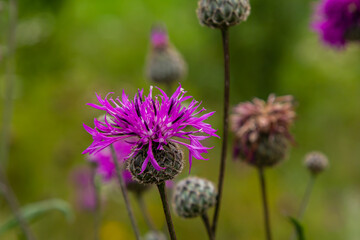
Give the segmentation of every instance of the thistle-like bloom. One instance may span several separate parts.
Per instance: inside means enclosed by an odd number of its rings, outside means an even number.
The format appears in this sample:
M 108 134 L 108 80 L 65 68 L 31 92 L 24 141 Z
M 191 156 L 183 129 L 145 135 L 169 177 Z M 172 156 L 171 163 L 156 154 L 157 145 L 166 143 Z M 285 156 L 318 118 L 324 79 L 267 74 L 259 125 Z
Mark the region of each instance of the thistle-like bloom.
M 152 30 L 151 35 L 151 48 L 149 53 L 147 57 L 146 70 L 146 74 L 147 78 L 155 82 L 160 83 L 166 83 L 168 84 L 180 81 L 182 79 L 183 79 L 187 72 L 187 66 L 185 61 L 179 51 L 170 43 L 167 31 L 164 27 L 155 26 Z
M 360 41 L 360 0 L 322 0 L 318 6 L 315 12 L 315 20 L 313 24 L 313 28 L 320 34 L 323 41 L 328 44 L 337 47 L 343 47 L 347 42 L 352 41 Z
M 205 109 L 199 109 L 201 103 L 192 100 L 188 106 L 183 105 L 183 102 L 193 97 L 185 96 L 185 92 L 180 85 L 171 97 L 168 97 L 165 92 L 158 88 L 160 92 L 157 96 L 153 97 L 153 87 L 151 87 L 148 96 L 144 95 L 143 90 L 139 90 L 132 101 L 130 100 L 123 90 L 121 100 L 118 96 L 115 100 L 107 95 L 103 100 L 98 94 L 97 97 L 100 105 L 88 104 L 97 109 L 105 111 L 107 115 L 104 122 L 94 119 L 95 128 L 84 125 L 85 129 L 93 136 L 93 143 L 82 153 L 95 153 L 118 141 L 126 141 L 132 145 L 132 153 L 127 158 L 134 156 L 145 146 L 147 150 L 147 155 L 142 165 L 141 170 L 145 170 L 149 162 L 155 169 L 159 171 L 163 169 L 158 163 L 154 156 L 154 148 L 156 145 L 156 151 L 160 151 L 164 149 L 165 145 L 178 144 L 185 146 L 189 149 L 189 157 L 190 169 L 193 158 L 206 160 L 200 155 L 207 152 L 209 148 L 202 145 L 200 141 L 212 136 L 217 136 L 211 125 L 203 122 L 215 112 L 200 115 Z M 182 141 L 187 139 L 188 143 Z M 191 126 L 193 129 L 186 128 Z
M 292 96 L 275 97 L 275 95 L 270 95 L 267 102 L 256 98 L 251 102 L 240 103 L 239 105 L 235 107 L 234 112 L 231 117 L 231 127 L 236 136 L 236 155 L 240 154 L 241 157 L 248 162 L 255 165 L 259 165 L 270 166 L 276 163 L 284 157 L 284 152 L 286 148 L 286 140 L 292 140 L 291 136 L 289 132 L 289 127 L 293 122 L 296 114 L 295 114 Z

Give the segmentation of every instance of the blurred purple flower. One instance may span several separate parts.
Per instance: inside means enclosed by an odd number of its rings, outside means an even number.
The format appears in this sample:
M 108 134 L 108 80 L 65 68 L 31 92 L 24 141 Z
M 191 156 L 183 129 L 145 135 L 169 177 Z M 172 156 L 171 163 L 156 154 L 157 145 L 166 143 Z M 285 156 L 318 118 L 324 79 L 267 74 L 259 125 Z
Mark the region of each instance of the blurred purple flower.
M 151 43 L 154 48 L 163 48 L 168 46 L 168 41 L 169 43 L 167 32 L 162 28 L 156 27 L 152 29 L 151 36 Z
M 75 188 L 75 194 L 76 204 L 79 208 L 80 209 L 84 210 L 91 211 L 95 210 L 96 206 L 96 201 L 95 190 L 93 182 L 93 178 L 91 169 L 87 167 L 85 167 L 81 168 L 75 169 L 71 176 L 72 176 L 72 181 Z
M 169 189 L 173 189 L 174 185 L 174 182 L 171 180 L 169 180 L 165 182 L 165 186 Z
M 112 158 L 111 149 L 108 147 L 96 153 L 89 156 L 89 161 L 96 163 L 97 167 L 97 173 L 101 175 L 104 181 L 108 181 L 112 179 L 116 174 L 116 170 L 115 165 Z M 114 142 L 113 146 L 118 159 L 118 160 L 122 162 L 119 164 L 123 164 L 125 157 L 130 154 L 131 150 L 131 145 L 128 143 L 124 141 L 119 141 L 115 143 Z M 125 183 L 127 183 L 132 180 L 131 174 L 126 169 L 123 173 L 123 177 L 125 181 Z
M 118 96 L 114 101 L 113 98 L 108 99 L 108 95 L 103 99 L 97 94 L 97 98 L 101 105 L 87 104 L 93 107 L 107 112 L 104 122 L 94 119 L 95 128 L 88 127 L 84 123 L 84 127 L 93 137 L 93 142 L 83 153 L 88 153 L 93 154 L 103 149 L 116 142 L 125 140 L 134 147 L 132 152 L 127 158 L 137 154 L 142 147 L 148 145 L 148 155 L 142 166 L 142 171 L 144 171 L 149 161 L 156 170 L 162 170 L 155 158 L 152 149 L 154 143 L 158 146 L 157 149 L 162 151 L 164 145 L 168 144 L 169 141 L 186 146 L 189 150 L 189 161 L 191 170 L 192 158 L 201 159 L 205 160 L 200 154 L 206 153 L 209 148 L 202 145 L 200 141 L 212 136 L 216 136 L 216 130 L 210 126 L 212 125 L 202 122 L 215 113 L 211 112 L 198 117 L 196 116 L 205 111 L 205 109 L 198 110 L 201 104 L 193 99 L 188 107 L 181 104 L 192 96 L 184 96 L 186 92 L 182 89 L 180 85 L 171 97 L 168 97 L 165 92 L 158 88 L 161 94 L 152 97 L 153 87 L 151 87 L 148 96 L 143 94 L 143 90 L 139 90 L 132 101 L 128 97 L 123 90 L 123 92 L 121 100 Z M 195 128 L 195 130 L 189 131 L 184 130 L 189 126 Z M 175 138 L 189 140 L 189 143 L 174 139 Z M 208 135 L 197 135 L 197 133 L 204 133 Z
M 349 41 L 356 40 L 360 40 L 360 0 L 322 0 L 315 10 L 315 19 L 312 25 L 315 30 L 320 34 L 323 41 L 328 44 L 337 47 L 342 47 Z

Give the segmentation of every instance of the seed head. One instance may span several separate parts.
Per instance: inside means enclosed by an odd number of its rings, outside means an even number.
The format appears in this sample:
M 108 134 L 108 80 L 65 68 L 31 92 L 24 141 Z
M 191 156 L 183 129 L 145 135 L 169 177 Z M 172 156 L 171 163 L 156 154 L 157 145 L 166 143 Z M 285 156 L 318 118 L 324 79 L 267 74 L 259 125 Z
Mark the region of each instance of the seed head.
M 256 98 L 251 102 L 241 103 L 235 107 L 234 112 L 231 117 L 231 127 L 236 139 L 235 144 L 235 157 L 239 155 L 244 160 L 248 163 L 257 166 L 272 166 L 282 160 L 286 154 L 288 140 L 293 140 L 289 132 L 289 128 L 293 122 L 295 114 L 292 96 L 275 97 L 275 95 L 270 95 L 267 102 Z

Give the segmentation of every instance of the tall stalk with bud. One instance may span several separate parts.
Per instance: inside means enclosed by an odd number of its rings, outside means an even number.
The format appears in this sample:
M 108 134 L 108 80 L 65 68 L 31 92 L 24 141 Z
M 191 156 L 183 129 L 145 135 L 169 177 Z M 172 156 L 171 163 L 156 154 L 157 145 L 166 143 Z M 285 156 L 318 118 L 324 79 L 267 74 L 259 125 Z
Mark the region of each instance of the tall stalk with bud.
M 229 39 L 229 27 L 234 26 L 242 22 L 246 21 L 250 13 L 250 5 L 248 0 L 199 0 L 197 12 L 198 18 L 201 24 L 208 27 L 221 30 L 221 32 L 224 57 L 224 100 L 223 127 L 222 146 L 220 162 L 218 186 L 218 193 L 213 220 L 211 225 L 213 234 L 215 237 L 218 221 L 222 197 L 226 163 L 228 139 L 229 119 L 230 86 L 230 62 Z

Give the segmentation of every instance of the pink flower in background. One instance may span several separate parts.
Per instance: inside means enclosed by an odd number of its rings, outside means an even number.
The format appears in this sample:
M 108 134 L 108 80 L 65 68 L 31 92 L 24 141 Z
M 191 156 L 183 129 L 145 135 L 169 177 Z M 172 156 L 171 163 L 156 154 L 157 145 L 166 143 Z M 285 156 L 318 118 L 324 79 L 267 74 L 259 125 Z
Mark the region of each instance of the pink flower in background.
M 75 196 L 76 204 L 78 207 L 80 209 L 88 211 L 94 211 L 96 207 L 96 195 L 94 186 L 93 182 L 93 178 L 91 169 L 87 167 L 83 167 L 81 168 L 75 169 L 71 176 L 72 181 L 75 188 Z
M 111 150 L 109 147 L 106 148 L 94 154 L 90 155 L 89 156 L 89 161 L 93 162 L 97 164 L 97 173 L 101 175 L 104 181 L 108 181 L 112 179 L 116 174 L 116 170 L 115 165 L 113 161 Z M 130 154 L 131 150 L 131 145 L 128 143 L 124 141 L 119 141 L 113 144 L 113 146 L 116 154 L 119 161 L 121 161 L 120 164 L 123 164 L 126 157 Z M 125 182 L 131 180 L 131 176 L 127 176 L 126 172 L 130 173 L 131 172 L 126 171 L 123 175 Z
M 342 47 L 349 41 L 360 41 L 360 0 L 322 0 L 318 6 L 315 12 L 315 19 L 313 23 L 313 27 L 320 35 L 323 41 L 328 44 L 337 47 Z

